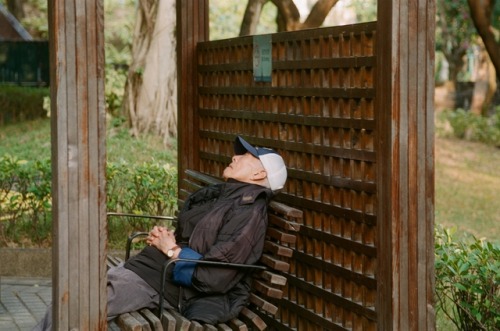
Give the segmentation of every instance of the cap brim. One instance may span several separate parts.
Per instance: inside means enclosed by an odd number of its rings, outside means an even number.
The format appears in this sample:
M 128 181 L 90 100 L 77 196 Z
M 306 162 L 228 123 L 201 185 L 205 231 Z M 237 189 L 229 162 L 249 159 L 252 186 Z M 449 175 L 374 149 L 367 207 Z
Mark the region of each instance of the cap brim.
M 234 151 L 236 155 L 242 155 L 248 152 L 250 153 L 257 158 L 259 158 L 259 154 L 256 148 L 250 144 L 241 137 L 237 136 L 235 140 L 234 147 Z

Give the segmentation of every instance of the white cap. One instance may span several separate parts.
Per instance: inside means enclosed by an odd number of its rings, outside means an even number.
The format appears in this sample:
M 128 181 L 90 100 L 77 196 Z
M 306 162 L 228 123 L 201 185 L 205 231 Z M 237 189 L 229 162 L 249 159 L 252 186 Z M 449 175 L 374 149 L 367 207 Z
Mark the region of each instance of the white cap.
M 236 155 L 242 155 L 248 152 L 260 160 L 267 174 L 267 178 L 271 189 L 273 191 L 279 190 L 283 188 L 287 178 L 287 173 L 286 166 L 282 157 L 274 150 L 269 148 L 255 147 L 245 141 L 242 137 L 238 136 L 235 140 L 234 149 Z

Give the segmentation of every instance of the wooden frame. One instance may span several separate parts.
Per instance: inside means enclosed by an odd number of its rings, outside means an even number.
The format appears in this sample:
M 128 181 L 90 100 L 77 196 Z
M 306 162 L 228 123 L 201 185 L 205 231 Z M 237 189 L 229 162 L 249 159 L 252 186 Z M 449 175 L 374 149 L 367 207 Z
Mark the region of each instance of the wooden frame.
M 377 282 L 376 316 L 378 330 L 431 330 L 435 328 L 433 301 L 434 275 L 433 254 L 434 172 L 433 132 L 434 2 L 430 0 L 417 0 L 411 3 L 392 0 L 379 0 L 376 53 L 377 163 L 377 255 L 379 259 L 375 278 Z M 106 323 L 105 272 L 106 268 L 105 193 L 104 189 L 105 141 L 103 66 L 103 0 L 50 0 L 51 82 L 53 136 L 53 201 L 54 209 L 53 282 L 54 316 L 56 329 L 99 329 Z M 197 42 L 208 40 L 208 0 L 177 0 L 179 75 L 179 151 L 188 157 L 179 157 L 179 174 L 188 168 L 196 169 L 199 161 L 197 85 Z
M 379 225 L 378 238 L 379 252 L 377 309 L 379 318 L 378 330 L 433 330 L 435 326 L 435 314 L 433 305 L 434 285 L 434 110 L 433 102 L 434 86 L 434 38 L 435 2 L 431 0 L 418 0 L 414 2 L 405 2 L 389 0 L 378 0 L 378 25 L 377 68 L 378 150 L 378 213 Z
M 55 330 L 83 329 L 92 330 L 103 330 L 106 324 L 106 236 L 105 159 L 104 56 L 103 21 L 103 0 L 49 0 L 51 87 L 52 153 L 53 241 L 53 295 L 53 326 Z

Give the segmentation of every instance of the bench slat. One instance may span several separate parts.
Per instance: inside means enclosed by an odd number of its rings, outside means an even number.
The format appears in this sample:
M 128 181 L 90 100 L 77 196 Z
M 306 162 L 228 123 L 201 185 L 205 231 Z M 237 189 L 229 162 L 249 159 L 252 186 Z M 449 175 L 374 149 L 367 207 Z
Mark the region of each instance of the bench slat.
M 164 331 L 175 331 L 176 329 L 176 321 L 174 317 L 166 310 L 163 310 L 162 314 L 161 315 L 161 320 L 162 326 Z
M 228 322 L 229 326 L 232 330 L 239 331 L 248 331 L 248 328 L 246 324 L 242 321 L 236 318 L 234 318 Z
M 253 281 L 253 286 L 255 290 L 267 296 L 272 298 L 281 299 L 283 295 L 283 291 L 281 290 L 268 285 L 258 280 Z
M 107 266 L 108 268 L 117 266 L 118 264 L 122 262 L 122 260 L 116 257 L 109 255 L 107 257 Z
M 115 320 L 111 320 L 113 321 L 108 322 L 108 330 L 111 331 L 121 331 L 119 326 L 117 325 Z
M 265 300 L 258 296 L 253 293 L 251 293 L 249 299 L 251 303 L 267 312 L 272 315 L 276 314 L 278 310 L 278 307 Z
M 303 217 L 303 213 L 301 210 L 291 207 L 279 202 L 273 200 L 273 201 L 270 202 L 269 206 L 273 209 L 283 214 L 288 217 L 297 218 L 301 218 Z
M 263 254 L 260 261 L 265 265 L 271 268 L 272 269 L 279 271 L 287 272 L 290 268 L 290 264 L 286 262 L 276 259 L 267 254 Z
M 265 241 L 264 245 L 264 249 L 265 251 L 273 253 L 275 255 L 277 255 L 285 257 L 292 257 L 293 253 L 293 250 L 287 247 L 282 246 L 276 243 L 269 241 Z
M 221 182 L 221 180 L 217 179 L 214 177 L 204 174 L 200 172 L 188 169 L 184 172 L 190 177 L 193 178 L 202 182 L 210 185 L 215 184 L 217 184 Z
M 176 311 L 168 309 L 169 313 L 173 316 L 176 322 L 176 331 L 189 331 L 191 323 L 191 322 L 179 313 Z
M 245 321 L 249 324 L 253 325 L 257 330 L 262 331 L 266 329 L 267 327 L 266 323 L 256 314 L 249 309 L 245 307 L 244 307 L 241 312 L 240 314 Z
M 286 233 L 274 228 L 268 227 L 267 231 L 267 235 L 274 239 L 284 243 L 295 244 L 296 240 L 296 236 L 291 234 Z
M 291 221 L 278 215 L 274 214 L 268 214 L 268 218 L 269 224 L 276 226 L 282 229 L 287 231 L 298 232 L 300 229 L 301 225 L 297 223 Z
M 147 309 L 142 309 L 140 312 L 149 323 L 150 323 L 152 330 L 159 331 L 163 331 L 163 328 L 161 322 L 157 316 L 151 310 Z
M 126 313 L 118 316 L 116 322 L 120 329 L 124 331 L 141 331 L 142 329 L 142 325 L 132 316 L 128 313 Z
M 130 315 L 138 321 L 136 322 L 139 322 L 141 326 L 141 330 L 144 331 L 151 331 L 151 328 L 149 323 L 139 312 L 135 311 L 136 312 L 131 312 Z
M 273 284 L 282 286 L 286 285 L 287 281 L 286 277 L 282 276 L 266 270 L 259 273 L 258 276 L 267 282 L 271 284 Z
M 228 325 L 224 323 L 219 323 L 221 324 L 217 324 L 217 330 L 220 331 L 232 331 L 232 330 Z
M 203 325 L 196 321 L 191 321 L 191 324 L 189 328 L 189 331 L 203 331 L 204 329 Z

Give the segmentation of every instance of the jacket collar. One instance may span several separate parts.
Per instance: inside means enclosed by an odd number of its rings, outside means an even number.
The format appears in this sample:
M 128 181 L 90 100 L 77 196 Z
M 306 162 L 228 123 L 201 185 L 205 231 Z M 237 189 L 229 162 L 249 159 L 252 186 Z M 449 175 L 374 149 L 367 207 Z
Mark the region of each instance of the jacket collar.
M 266 202 L 269 202 L 273 195 L 273 192 L 269 189 L 265 187 L 259 185 L 246 183 L 242 182 L 232 179 L 228 179 L 225 183 L 220 184 L 221 186 L 221 198 L 229 198 L 231 199 L 240 198 L 240 204 L 250 204 L 254 203 L 257 198 L 261 195 L 265 196 Z

